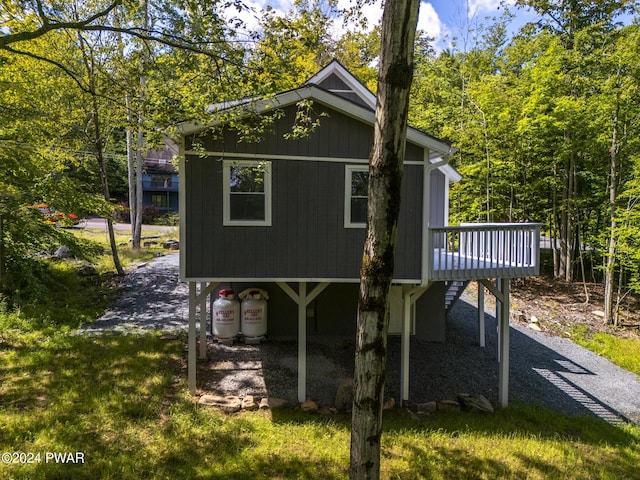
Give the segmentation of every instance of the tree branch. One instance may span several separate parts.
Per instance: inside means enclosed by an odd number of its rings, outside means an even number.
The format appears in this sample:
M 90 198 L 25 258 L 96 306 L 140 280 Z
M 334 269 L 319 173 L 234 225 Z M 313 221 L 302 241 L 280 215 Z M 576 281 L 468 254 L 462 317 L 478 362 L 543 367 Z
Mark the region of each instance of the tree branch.
M 49 58 L 45 57 L 29 52 L 21 50 L 14 49 L 13 47 L 5 46 L 3 49 L 14 54 L 26 56 L 37 60 L 46 62 L 55 66 L 65 72 L 77 85 L 82 91 L 86 93 L 90 93 L 88 88 L 85 86 L 74 72 L 62 64 L 56 61 Z
M 52 22 L 47 17 L 40 1 L 36 2 L 39 16 L 42 22 L 42 26 L 32 31 L 24 31 L 0 36 L 0 48 L 5 49 L 9 44 L 25 41 L 33 40 L 42 36 L 52 31 L 61 30 L 85 30 L 91 24 L 97 20 L 106 16 L 118 6 L 122 3 L 122 0 L 115 0 L 103 10 L 83 20 L 72 22 Z

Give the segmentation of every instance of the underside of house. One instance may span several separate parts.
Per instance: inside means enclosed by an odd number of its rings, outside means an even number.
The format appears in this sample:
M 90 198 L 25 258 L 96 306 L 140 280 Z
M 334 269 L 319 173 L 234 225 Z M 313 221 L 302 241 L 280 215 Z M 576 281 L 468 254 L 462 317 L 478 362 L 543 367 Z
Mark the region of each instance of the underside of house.
M 224 120 L 207 126 L 189 122 L 182 126 L 180 181 L 181 235 L 181 279 L 190 284 L 189 388 L 195 393 L 196 339 L 199 325 L 200 357 L 205 358 L 209 298 L 222 289 L 260 288 L 268 292 L 268 338 L 297 336 L 298 342 L 298 399 L 306 400 L 306 341 L 309 334 L 355 334 L 360 264 L 366 229 L 368 160 L 373 138 L 375 97 L 337 62 L 332 62 L 303 86 L 267 99 L 254 99 L 211 107 L 222 112 L 232 109 L 241 119 L 272 117 L 259 141 L 247 140 L 246 129 Z M 500 342 L 500 404 L 508 404 L 508 359 L 509 279 L 538 274 L 539 224 L 473 224 L 448 227 L 448 185 L 461 177 L 447 162 L 453 149 L 446 143 L 416 129 L 408 129 L 393 283 L 390 294 L 390 334 L 402 336 L 401 401 L 409 401 L 409 336 L 429 341 L 444 341 L 446 311 L 469 280 L 480 280 L 499 300 Z M 316 125 L 312 131 L 301 139 L 290 136 L 302 104 Z

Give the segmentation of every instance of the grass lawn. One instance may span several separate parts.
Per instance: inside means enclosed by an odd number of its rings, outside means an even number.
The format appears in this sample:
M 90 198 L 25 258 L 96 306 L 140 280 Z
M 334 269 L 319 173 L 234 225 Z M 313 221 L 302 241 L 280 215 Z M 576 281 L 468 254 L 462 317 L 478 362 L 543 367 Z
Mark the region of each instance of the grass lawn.
M 572 340 L 577 343 L 594 352 L 607 358 L 617 365 L 640 376 L 640 337 L 628 337 L 624 338 L 602 332 L 591 333 L 586 327 L 575 327 L 573 330 Z
M 57 478 L 92 479 L 195 478 L 347 478 L 349 465 L 349 416 L 325 417 L 306 414 L 292 408 L 227 415 L 196 405 L 187 394 L 183 371 L 184 339 L 164 340 L 160 335 L 87 337 L 63 332 L 40 336 L 14 333 L 5 338 L 0 356 L 3 383 L 0 389 L 0 445 L 2 452 L 32 452 L 34 463 L 20 465 L 20 459 L 0 465 L 0 478 L 32 479 Z M 640 426 L 615 427 L 595 418 L 571 418 L 545 410 L 519 405 L 491 415 L 464 413 L 438 414 L 418 420 L 400 409 L 385 415 L 382 469 L 384 478 L 470 478 L 557 479 L 633 478 L 640 463 Z M 49 452 L 72 452 L 79 463 L 55 463 Z
M 321 417 L 290 408 L 225 415 L 198 404 L 187 394 L 185 364 L 185 337 L 167 339 L 158 334 L 89 336 L 77 335 L 75 327 L 98 316 L 111 296 L 94 279 L 80 278 L 73 271 L 73 263 L 52 263 L 47 280 L 57 293 L 14 312 L 0 306 L 0 465 L 1 479 L 340 479 L 349 477 L 350 416 Z M 386 479 L 637 479 L 640 462 L 640 425 L 614 426 L 592 417 L 569 417 L 531 406 L 514 405 L 493 415 L 443 412 L 420 418 L 400 409 L 385 414 L 382 454 L 382 476 Z M 136 254 L 124 254 L 128 261 L 140 260 Z
M 344 478 L 348 476 L 350 417 L 340 415 L 329 418 L 306 414 L 291 408 L 226 415 L 196 404 L 187 394 L 183 364 L 185 338 L 167 340 L 158 335 L 86 337 L 67 332 L 43 335 L 8 332 L 0 352 L 0 451 L 34 453 L 31 464 L 0 463 L 0 478 L 31 479 L 58 478 L 88 479 L 265 478 Z M 634 478 L 640 461 L 640 426 L 613 426 L 594 418 L 568 417 L 541 409 L 517 405 L 492 415 L 466 413 L 438 414 L 418 419 L 399 409 L 385 416 L 382 468 L 384 478 L 481 479 L 509 478 L 514 479 L 609 479 Z M 61 453 L 72 452 L 79 463 L 55 463 L 49 452 Z

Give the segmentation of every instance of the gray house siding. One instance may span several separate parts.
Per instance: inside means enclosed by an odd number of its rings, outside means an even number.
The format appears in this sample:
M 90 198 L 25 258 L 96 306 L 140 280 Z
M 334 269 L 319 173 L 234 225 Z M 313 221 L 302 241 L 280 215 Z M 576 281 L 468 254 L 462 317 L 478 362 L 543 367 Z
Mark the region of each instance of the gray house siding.
M 307 137 L 298 139 L 287 139 L 283 135 L 291 133 L 296 112 L 296 106 L 289 106 L 282 109 L 284 116 L 276 120 L 259 142 L 242 141 L 236 130 L 222 127 L 213 134 L 190 135 L 185 138 L 185 148 L 187 152 L 201 146 L 206 151 L 260 155 L 285 155 L 307 157 L 320 157 L 368 160 L 373 142 L 373 130 L 372 126 L 356 120 L 344 114 L 319 104 L 315 104 L 312 115 L 314 119 L 319 119 L 321 125 Z M 415 144 L 407 142 L 405 159 L 409 161 L 423 161 L 423 149 Z
M 334 279 L 358 279 L 365 232 L 364 228 L 344 228 L 344 164 L 335 162 L 272 160 L 272 226 L 223 226 L 222 162 L 218 159 L 188 156 L 185 167 L 186 189 L 186 275 L 191 278 Z M 401 208 L 396 256 L 395 279 L 420 279 L 422 228 L 422 166 L 406 165 L 403 186 L 403 202 Z
M 306 139 L 285 139 L 283 135 L 290 132 L 296 109 L 294 105 L 283 109 L 285 115 L 274 123 L 261 142 L 241 142 L 236 131 L 225 127 L 212 134 L 186 137 L 185 151 L 193 150 L 196 141 L 208 152 L 217 152 L 215 156 L 187 155 L 184 170 L 186 211 L 186 278 L 339 279 L 358 279 L 365 231 L 361 228 L 344 228 L 345 164 L 335 160 L 342 158 L 366 161 L 373 141 L 373 130 L 371 126 L 329 108 L 318 105 L 313 110 L 329 115 L 320 117 L 320 126 Z M 271 159 L 272 177 L 272 226 L 223 226 L 223 159 L 246 158 L 247 154 L 259 159 L 266 155 L 317 158 L 327 157 L 327 161 Z M 424 230 L 422 196 L 423 167 L 419 165 L 405 165 L 394 279 L 420 281 L 422 235 Z M 445 176 L 436 170 L 431 173 L 431 225 L 443 225 Z M 423 148 L 409 142 L 407 146 L 406 161 L 424 161 Z

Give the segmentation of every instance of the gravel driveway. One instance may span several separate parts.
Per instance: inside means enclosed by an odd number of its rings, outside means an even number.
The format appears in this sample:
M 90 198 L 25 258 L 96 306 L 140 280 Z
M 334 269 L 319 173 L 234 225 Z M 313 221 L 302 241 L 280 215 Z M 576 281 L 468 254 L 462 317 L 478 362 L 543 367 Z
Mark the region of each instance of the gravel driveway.
M 607 360 L 563 338 L 549 336 L 511 321 L 510 400 L 540 404 L 570 415 L 592 414 L 612 423 L 623 421 L 640 422 L 640 380 L 637 376 L 614 365 Z M 455 398 L 458 393 L 481 393 L 495 404 L 498 400 L 498 378 L 496 320 L 491 313 L 486 312 L 486 348 L 477 347 L 476 300 L 465 293 L 449 314 L 446 343 L 440 344 L 411 339 L 410 398 L 414 403 Z M 153 261 L 129 275 L 123 286 L 123 295 L 105 315 L 82 330 L 94 333 L 105 331 L 139 332 L 151 329 L 167 331 L 187 330 L 188 302 L 188 287 L 178 279 L 178 254 L 170 254 Z M 199 365 L 200 387 L 218 393 L 240 395 L 268 395 L 296 401 L 296 361 L 297 349 L 295 341 L 271 341 L 259 346 L 227 347 L 211 343 L 209 349 L 210 361 Z M 308 337 L 308 375 L 307 388 L 309 397 L 322 403 L 332 403 L 339 379 L 353 375 L 353 342 L 351 338 Z M 398 399 L 400 371 L 400 338 L 390 336 L 386 395 Z

